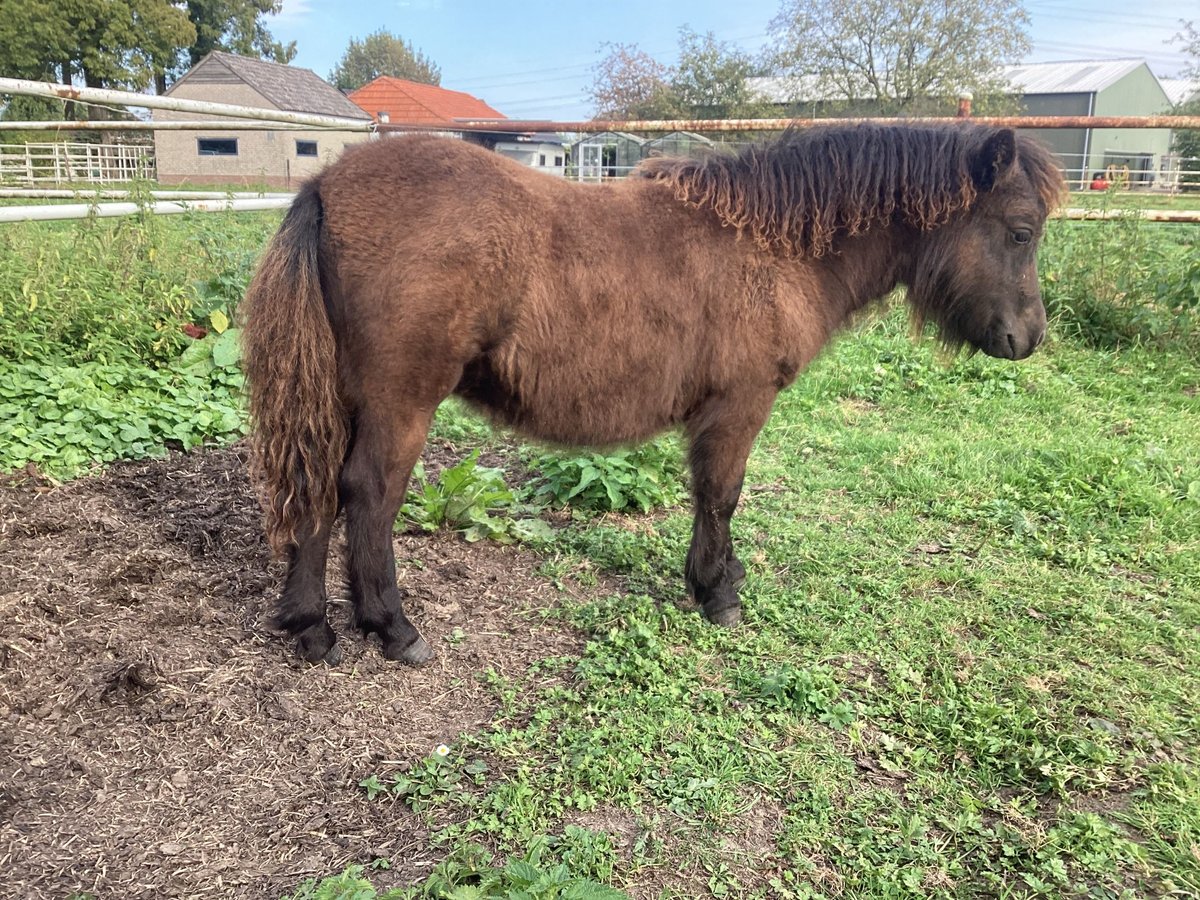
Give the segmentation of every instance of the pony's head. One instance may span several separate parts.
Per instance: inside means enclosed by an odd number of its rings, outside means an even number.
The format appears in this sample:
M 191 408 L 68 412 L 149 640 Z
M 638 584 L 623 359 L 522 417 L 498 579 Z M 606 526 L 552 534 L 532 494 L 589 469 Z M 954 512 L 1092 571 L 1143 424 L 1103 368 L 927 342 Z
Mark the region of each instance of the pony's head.
M 969 202 L 944 222 L 917 235 L 910 272 L 906 276 L 909 300 L 919 323 L 929 319 L 937 323 L 942 340 L 952 348 L 966 344 L 996 358 L 1021 359 L 1030 355 L 1045 336 L 1046 314 L 1038 283 L 1037 250 L 1049 210 L 1058 200 L 1062 190 L 1062 177 L 1048 152 L 1033 141 L 1019 137 L 1009 128 L 979 133 L 967 144 L 965 160 L 973 195 Z
M 774 142 L 750 146 L 734 156 L 716 156 L 701 160 L 652 160 L 642 165 L 640 175 L 668 185 L 678 199 L 696 207 L 710 208 L 721 221 L 772 252 L 816 258 L 841 250 L 839 241 L 878 229 L 900 229 L 900 280 L 906 284 L 916 320 L 937 322 L 943 341 L 954 348 L 966 343 L 996 357 L 1021 358 L 1031 353 L 1044 335 L 1046 320 L 1037 281 L 1036 251 L 1046 217 L 1066 189 L 1059 168 L 1046 148 L 1011 131 L 966 123 L 934 126 L 870 123 L 791 130 Z

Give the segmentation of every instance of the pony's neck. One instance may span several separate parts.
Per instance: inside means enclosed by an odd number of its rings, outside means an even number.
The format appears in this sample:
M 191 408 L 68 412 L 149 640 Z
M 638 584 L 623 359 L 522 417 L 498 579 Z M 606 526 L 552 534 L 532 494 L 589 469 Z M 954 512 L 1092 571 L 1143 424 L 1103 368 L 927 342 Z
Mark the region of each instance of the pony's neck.
M 835 241 L 831 251 L 816 261 L 830 277 L 829 293 L 834 321 L 830 322 L 834 329 L 844 326 L 852 316 L 874 301 L 884 297 L 906 278 L 912 264 L 913 237 L 908 226 L 897 224 L 890 227 L 874 228 L 865 233 L 841 238 Z

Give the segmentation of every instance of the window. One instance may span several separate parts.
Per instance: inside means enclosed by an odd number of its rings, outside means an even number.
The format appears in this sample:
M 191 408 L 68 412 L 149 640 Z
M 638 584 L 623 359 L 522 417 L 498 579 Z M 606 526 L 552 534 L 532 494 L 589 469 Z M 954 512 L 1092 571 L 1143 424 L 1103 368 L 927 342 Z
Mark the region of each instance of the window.
M 563 156 L 559 155 L 554 156 L 554 163 L 555 167 L 563 167 Z
M 539 154 L 539 160 L 538 164 L 541 168 L 546 166 L 546 154 Z
M 296 140 L 296 155 L 299 157 L 318 157 L 318 145 L 317 141 L 301 140 Z
M 198 138 L 198 154 L 202 156 L 238 156 L 238 139 L 228 139 Z

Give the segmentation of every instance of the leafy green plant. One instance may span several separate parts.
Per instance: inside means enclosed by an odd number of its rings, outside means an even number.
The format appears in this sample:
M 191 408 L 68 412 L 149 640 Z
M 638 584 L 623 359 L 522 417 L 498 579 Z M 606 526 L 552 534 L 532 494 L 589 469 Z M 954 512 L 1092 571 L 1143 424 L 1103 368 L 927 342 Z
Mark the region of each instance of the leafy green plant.
M 1161 344 L 1175 342 L 1196 349 L 1200 331 L 1200 260 L 1194 250 L 1199 229 L 1186 225 L 1168 227 L 1145 221 L 1134 210 L 1105 220 L 1080 222 L 1052 221 L 1048 227 L 1040 259 L 1044 298 L 1059 332 L 1105 348 L 1141 341 Z
M 420 812 L 447 799 L 452 793 L 463 789 L 465 778 L 480 784 L 489 767 L 480 759 L 461 765 L 451 762 L 447 758 L 434 754 L 411 767 L 407 772 L 394 775 L 385 782 L 373 774 L 358 784 L 366 792 L 368 800 L 373 800 L 380 796 L 389 796 L 400 800 L 416 812 Z
M 486 900 L 490 898 L 509 898 L 513 900 L 627 900 L 626 894 L 581 875 L 565 862 L 556 862 L 550 839 L 543 836 L 534 840 L 526 853 L 518 857 L 510 857 L 504 865 L 498 867 L 491 853 L 479 845 L 467 844 L 451 854 L 411 896 L 433 900 Z
M 400 511 L 400 520 L 430 531 L 446 528 L 462 532 L 468 541 L 488 539 L 510 544 L 516 540 L 543 541 L 552 539 L 553 531 L 543 520 L 536 518 L 536 508 L 520 503 L 505 483 L 501 469 L 478 466 L 479 450 L 456 465 L 443 470 L 436 481 L 429 481 L 420 462 L 414 470 L 416 488 Z
M 841 692 L 840 687 L 829 672 L 820 668 L 808 670 L 785 665 L 764 674 L 750 673 L 741 678 L 744 695 L 758 700 L 767 706 L 811 716 L 835 728 L 842 728 L 854 722 L 856 717 L 852 703 L 838 699 Z
M 582 509 L 601 511 L 619 511 L 635 507 L 643 512 L 677 503 L 683 496 L 681 456 L 675 440 L 659 439 L 634 448 L 622 449 L 609 453 L 595 453 L 578 455 L 540 454 L 532 456 L 529 461 L 530 468 L 539 473 L 539 480 L 532 493 L 536 499 L 559 506 L 572 505 Z
M 7 423 L 5 439 L 0 445 L 0 471 L 9 471 L 33 463 L 46 473 L 58 477 L 71 477 L 92 464 L 162 454 L 169 445 L 188 450 L 208 439 L 231 440 L 245 433 L 246 418 L 237 390 L 240 372 L 217 378 L 124 365 L 89 363 L 74 366 L 0 362 L 0 419 Z

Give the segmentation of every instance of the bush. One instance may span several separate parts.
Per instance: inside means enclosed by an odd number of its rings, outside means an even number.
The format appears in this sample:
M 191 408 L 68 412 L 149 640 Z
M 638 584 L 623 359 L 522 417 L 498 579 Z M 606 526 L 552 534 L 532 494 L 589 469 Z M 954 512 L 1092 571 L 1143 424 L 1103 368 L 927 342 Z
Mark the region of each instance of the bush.
M 1112 348 L 1135 343 L 1178 344 L 1200 350 L 1200 334 L 1197 327 L 1200 314 L 1200 256 L 1194 251 L 1200 229 L 1182 225 L 1165 226 L 1145 221 L 1132 212 L 1109 220 L 1081 222 L 1051 221 L 1041 253 L 1041 272 L 1047 309 L 1060 333 L 1098 347 Z

